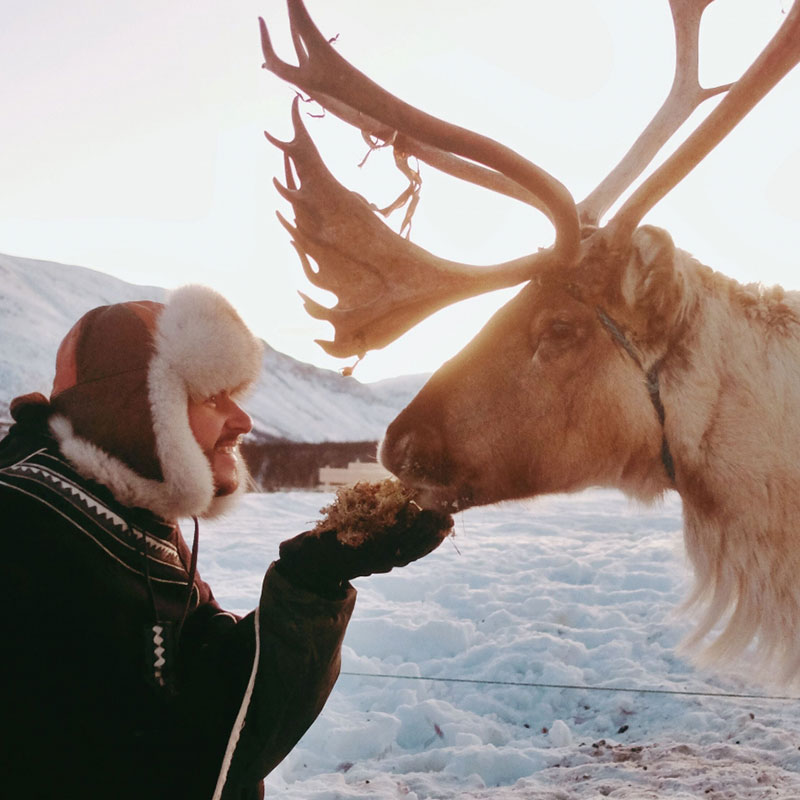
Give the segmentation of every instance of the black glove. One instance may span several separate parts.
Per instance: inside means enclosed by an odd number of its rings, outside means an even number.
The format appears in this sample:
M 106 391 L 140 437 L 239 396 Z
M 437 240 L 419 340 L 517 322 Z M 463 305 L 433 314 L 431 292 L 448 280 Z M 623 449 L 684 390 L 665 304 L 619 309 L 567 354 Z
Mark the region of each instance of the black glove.
M 453 517 L 438 512 L 422 510 L 410 522 L 403 514 L 396 524 L 366 536 L 360 541 L 340 540 L 335 529 L 305 532 L 281 543 L 279 547 L 279 559 L 276 566 L 280 573 L 297 585 L 325 595 L 341 596 L 342 584 L 352 578 L 390 571 L 393 567 L 404 566 L 428 554 L 438 547 L 453 527 Z

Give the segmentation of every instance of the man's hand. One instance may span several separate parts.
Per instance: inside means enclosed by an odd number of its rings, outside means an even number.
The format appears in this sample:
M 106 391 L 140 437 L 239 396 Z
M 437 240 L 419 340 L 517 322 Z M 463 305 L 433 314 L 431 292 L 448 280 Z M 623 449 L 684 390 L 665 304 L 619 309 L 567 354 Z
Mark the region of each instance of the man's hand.
M 361 541 L 346 543 L 339 539 L 335 529 L 304 532 L 280 544 L 277 566 L 283 575 L 300 586 L 327 594 L 336 593 L 344 582 L 356 577 L 388 572 L 395 567 L 404 566 L 428 554 L 438 547 L 453 527 L 453 518 L 435 511 L 422 510 L 411 520 L 400 518 L 396 524 L 365 537 Z

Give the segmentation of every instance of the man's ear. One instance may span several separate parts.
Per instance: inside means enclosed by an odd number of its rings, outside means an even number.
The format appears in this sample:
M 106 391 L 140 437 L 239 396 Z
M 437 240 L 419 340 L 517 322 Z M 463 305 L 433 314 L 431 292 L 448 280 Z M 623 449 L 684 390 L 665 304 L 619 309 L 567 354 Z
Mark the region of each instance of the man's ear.
M 621 286 L 624 299 L 640 323 L 638 327 L 647 340 L 662 338 L 679 323 L 685 305 L 686 289 L 685 267 L 671 237 L 665 230 L 652 226 L 643 226 L 635 230 L 630 258 L 625 268 Z

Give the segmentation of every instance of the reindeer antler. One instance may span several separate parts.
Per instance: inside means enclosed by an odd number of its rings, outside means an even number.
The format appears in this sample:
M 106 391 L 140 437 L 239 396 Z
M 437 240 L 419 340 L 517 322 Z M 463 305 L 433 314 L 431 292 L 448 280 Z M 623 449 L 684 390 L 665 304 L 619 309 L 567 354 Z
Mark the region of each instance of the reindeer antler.
M 337 116 L 384 141 L 394 140 L 404 152 L 416 155 L 414 143 L 424 143 L 423 152 L 431 153 L 431 147 L 440 150 L 439 156 L 450 154 L 475 161 L 506 177 L 537 197 L 555 225 L 557 236 L 556 247 L 574 256 L 579 233 L 574 201 L 568 190 L 550 174 L 497 141 L 444 121 L 413 107 L 385 90 L 346 61 L 319 32 L 301 0 L 287 0 L 292 38 L 300 66 L 295 67 L 280 60 L 273 49 L 265 21 L 260 18 L 262 49 L 265 61 L 264 66 L 279 77 L 297 86 Z
M 556 226 L 555 246 L 520 259 L 490 267 L 475 267 L 437 258 L 420 247 L 392 239 L 395 235 L 375 219 L 371 223 L 363 213 L 347 222 L 342 214 L 335 218 L 314 193 L 288 194 L 298 216 L 297 230 L 291 229 L 307 275 L 314 275 L 314 283 L 337 293 L 340 302 L 331 310 L 305 299 L 310 314 L 333 322 L 337 335 L 325 349 L 338 355 L 362 354 L 366 350 L 385 346 L 437 309 L 473 295 L 522 282 L 530 277 L 534 269 L 553 263 L 573 264 L 579 252 L 580 230 L 576 206 L 568 190 L 550 174 L 498 142 L 420 111 L 384 90 L 343 59 L 317 29 L 300 0 L 287 0 L 293 41 L 299 66 L 295 67 L 280 60 L 273 49 L 265 22 L 260 20 L 264 67 L 297 86 L 333 113 L 383 141 L 391 141 L 397 149 L 432 163 L 448 172 L 517 197 L 543 210 Z M 306 177 L 321 180 L 319 167 L 312 167 L 309 144 L 295 108 L 295 142 L 277 143 L 299 168 L 304 160 Z M 310 231 L 323 217 L 348 235 L 370 231 L 369 247 L 355 248 L 339 234 L 337 248 L 320 246 L 323 237 Z M 330 197 L 338 185 L 337 202 L 343 204 L 346 191 L 329 176 L 324 180 Z M 328 260 L 316 274 L 312 271 L 305 255 Z M 359 277 L 330 276 L 357 265 Z
M 615 215 L 608 225 L 614 236 L 623 239 L 630 235 L 647 212 L 689 173 L 744 117 L 800 60 L 800 3 L 795 2 L 779 29 L 753 63 L 708 116 L 664 163 L 637 188 Z
M 339 55 L 312 22 L 301 0 L 287 0 L 297 67 L 281 61 L 273 49 L 264 20 L 260 20 L 264 66 L 279 77 L 294 84 L 327 109 L 363 131 L 449 173 L 528 202 L 546 213 L 557 229 L 554 247 L 495 267 L 477 268 L 440 259 L 396 236 L 370 213 L 364 203 L 337 183 L 324 168 L 294 109 L 295 139 L 290 143 L 276 143 L 286 155 L 288 188 L 280 187 L 281 193 L 293 203 L 298 227 L 289 226 L 309 280 L 338 294 L 338 304 L 329 310 L 305 298 L 311 315 L 332 321 L 337 331 L 333 343 L 322 343 L 331 354 L 343 356 L 386 345 L 436 309 L 468 296 L 527 280 L 537 268 L 558 263 L 567 268 L 576 261 L 580 247 L 580 220 L 592 227 L 638 176 L 676 130 L 704 100 L 727 91 L 719 105 L 675 153 L 635 191 L 606 227 L 609 235 L 628 239 L 647 210 L 680 181 L 800 59 L 800 3 L 795 3 L 777 34 L 738 82 L 705 90 L 698 82 L 699 26 L 704 9 L 714 0 L 670 0 L 676 46 L 676 67 L 672 88 L 659 111 L 615 169 L 577 208 L 569 192 L 555 178 L 500 143 L 422 112 L 382 89 Z M 301 185 L 295 186 L 291 165 L 296 168 Z M 308 256 L 318 262 L 319 271 L 312 270 Z
M 581 222 L 587 225 L 597 226 L 604 214 L 650 163 L 663 146 L 702 102 L 729 89 L 731 84 L 705 89 L 700 86 L 698 75 L 699 51 L 699 32 L 702 14 L 712 0 L 669 0 L 675 35 L 675 72 L 672 86 L 663 104 L 618 164 L 604 179 L 578 206 Z
M 525 258 L 491 267 L 473 267 L 439 258 L 393 232 L 380 220 L 359 195 L 344 188 L 326 168 L 303 124 L 296 99 L 291 109 L 295 135 L 291 142 L 281 142 L 267 134 L 268 139 L 285 153 L 286 187 L 275 181 L 278 192 L 292 204 L 295 214 L 295 227 L 277 215 L 291 235 L 307 277 L 312 284 L 336 293 L 339 301 L 334 308 L 325 308 L 301 293 L 310 316 L 332 322 L 335 329 L 334 341 L 317 341 L 330 354 L 338 357 L 363 356 L 367 349 L 381 348 L 437 310 L 458 300 L 525 281 L 530 277 L 530 259 Z M 312 269 L 309 256 L 318 264 L 318 272 Z

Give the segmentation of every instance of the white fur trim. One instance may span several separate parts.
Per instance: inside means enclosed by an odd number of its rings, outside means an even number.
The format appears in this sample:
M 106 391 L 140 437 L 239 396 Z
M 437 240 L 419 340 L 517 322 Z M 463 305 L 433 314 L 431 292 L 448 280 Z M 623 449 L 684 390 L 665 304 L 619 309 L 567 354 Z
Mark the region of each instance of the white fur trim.
M 249 474 L 243 461 L 239 458 L 239 484 L 235 492 L 221 497 L 213 497 L 203 508 L 196 511 L 185 511 L 187 499 L 176 496 L 164 482 L 144 478 L 121 461 L 87 440 L 75 434 L 69 420 L 61 415 L 54 415 L 50 421 L 50 429 L 58 442 L 61 452 L 82 476 L 100 483 L 109 489 L 117 501 L 126 506 L 146 508 L 166 520 L 172 520 L 182 517 L 197 516 L 205 518 L 213 518 L 224 514 L 246 490 Z M 201 501 L 205 502 L 205 492 Z
M 158 457 L 166 486 L 175 503 L 177 516 L 216 516 L 225 511 L 233 498 L 242 493 L 249 477 L 241 457 L 237 457 L 239 485 L 233 496 L 216 498 L 212 471 L 207 458 L 191 431 L 187 412 L 189 397 L 204 398 L 224 390 L 236 395 L 244 391 L 258 378 L 262 360 L 262 343 L 254 337 L 229 302 L 209 287 L 194 285 L 175 290 L 158 319 L 155 335 L 155 350 L 148 372 L 148 389 Z
M 167 362 L 156 354 L 151 361 L 148 373 L 148 390 L 158 459 L 162 469 L 164 490 L 175 500 L 174 516 L 202 515 L 208 508 L 214 497 L 214 484 L 212 471 L 208 459 L 192 433 L 188 418 L 188 393 L 183 381 Z
M 173 293 L 158 320 L 156 334 L 156 357 L 166 362 L 173 371 L 183 379 L 190 395 L 197 398 L 207 397 L 224 390 L 236 394 L 250 386 L 257 378 L 261 368 L 263 347 L 261 342 L 250 332 L 234 308 L 218 293 L 205 286 L 191 285 L 180 288 Z
M 171 500 L 163 483 L 155 480 L 144 478 L 121 461 L 87 440 L 75 434 L 69 419 L 60 415 L 56 415 L 51 418 L 49 426 L 58 443 L 62 453 L 82 476 L 96 481 L 107 487 L 112 493 L 117 501 L 125 506 L 147 508 L 165 519 L 174 519 Z

